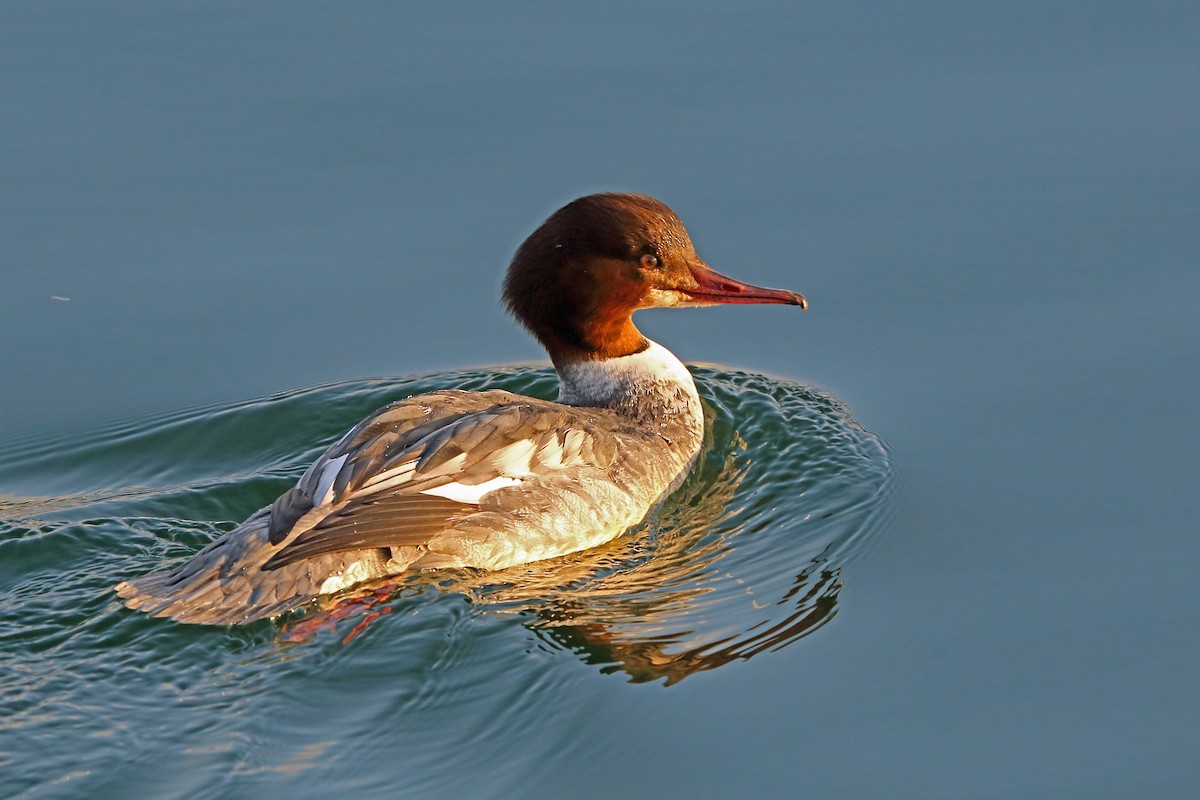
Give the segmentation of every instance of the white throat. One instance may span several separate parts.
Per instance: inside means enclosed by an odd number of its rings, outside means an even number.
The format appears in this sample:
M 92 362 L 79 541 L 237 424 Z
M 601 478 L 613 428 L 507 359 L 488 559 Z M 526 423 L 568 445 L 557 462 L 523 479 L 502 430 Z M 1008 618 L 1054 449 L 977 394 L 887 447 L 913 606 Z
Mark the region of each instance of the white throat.
M 651 340 L 647 349 L 631 355 L 599 360 L 574 362 L 559 367 L 560 388 L 559 403 L 583 406 L 624 406 L 640 395 L 672 395 L 698 411 L 699 400 L 693 379 L 689 371 L 670 351 Z

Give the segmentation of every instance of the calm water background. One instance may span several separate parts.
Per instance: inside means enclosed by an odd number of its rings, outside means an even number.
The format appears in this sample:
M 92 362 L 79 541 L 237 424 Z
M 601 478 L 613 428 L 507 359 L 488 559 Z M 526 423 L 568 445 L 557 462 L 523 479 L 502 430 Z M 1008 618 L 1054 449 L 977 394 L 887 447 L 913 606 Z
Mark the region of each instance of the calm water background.
M 195 674 L 178 674 L 174 701 L 141 707 L 125 758 L 72 774 L 69 756 L 102 747 L 106 717 L 123 699 L 45 691 L 23 699 L 59 725 L 37 730 L 47 767 L 43 783 L 7 785 L 35 796 L 201 795 L 301 796 L 308 786 L 423 796 L 704 796 L 809 794 L 869 797 L 1191 797 L 1200 781 L 1197 479 L 1200 301 L 1200 11 L 1184 3 L 936 4 L 630 4 L 514 11 L 483 4 L 436 11 L 389 4 L 6 3 L 0 7 L 0 444 L 12 463 L 0 473 L 0 498 L 102 494 L 162 474 L 206 474 L 189 449 L 126 454 L 116 475 L 80 444 L 131 426 L 240 413 L 248 399 L 338 381 L 540 359 L 541 352 L 496 306 L 498 282 L 513 248 L 554 207 L 589 190 L 637 190 L 660 196 L 680 213 L 704 257 L 722 272 L 806 293 L 813 309 L 735 308 L 641 314 L 642 329 L 689 360 L 733 365 L 829 389 L 888 444 L 896 468 L 889 525 L 842 573 L 837 618 L 799 642 L 678 681 L 635 683 L 558 650 L 547 654 L 485 615 L 459 630 L 460 601 L 414 599 L 445 625 L 412 636 L 471 644 L 455 659 L 354 646 L 386 638 L 386 627 L 342 647 L 336 637 L 296 646 L 309 660 L 270 660 L 273 681 L 257 683 L 245 660 L 274 647 L 274 627 L 199 635 L 129 618 L 98 588 L 89 611 L 113 626 L 139 625 L 138 655 L 202 648 Z M 54 608 L 56 583 L 100 563 L 114 581 L 145 569 L 147 552 L 100 553 L 80 528 L 56 541 L 52 525 L 38 560 L 0 566 L 12 594 L 6 658 L 41 670 L 83 633 L 50 630 L 41 665 L 21 649 Z M 254 491 L 251 450 L 231 472 L 245 502 L 199 511 L 185 492 L 153 509 L 153 520 L 194 520 L 173 556 L 253 509 L 253 497 L 286 481 L 290 462 Z M 246 740 L 221 735 L 240 708 L 216 699 L 258 692 L 277 718 Z M 387 685 L 419 685 L 429 663 L 439 667 L 422 702 L 362 722 L 353 709 L 388 710 Z M 93 685 L 120 694 L 122 651 L 93 651 Z M 262 770 L 230 774 L 222 753 L 259 752 Z M 0 721 L 0 754 L 20 752 L 29 731 Z M 15 469 L 40 448 L 62 470 Z M 293 431 L 333 436 L 320 418 L 297 420 Z M 173 747 L 177 730 L 196 731 L 196 749 Z M 521 727 L 490 728 L 497 714 Z

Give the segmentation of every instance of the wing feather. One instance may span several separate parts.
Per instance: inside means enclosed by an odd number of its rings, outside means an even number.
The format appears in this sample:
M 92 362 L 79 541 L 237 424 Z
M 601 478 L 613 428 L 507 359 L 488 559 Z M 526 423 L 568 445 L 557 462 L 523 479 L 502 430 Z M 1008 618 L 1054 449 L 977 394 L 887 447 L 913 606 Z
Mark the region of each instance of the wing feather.
M 273 570 L 295 562 L 331 553 L 380 548 L 420 545 L 474 508 L 439 497 L 419 494 L 393 494 L 357 504 L 331 516 L 290 542 L 263 565 L 263 570 Z
M 615 439 L 596 421 L 597 409 L 584 410 L 519 398 L 504 391 L 477 393 L 444 392 L 413 398 L 386 408 L 359 425 L 326 452 L 270 509 L 269 542 L 282 546 L 262 567 L 269 570 L 321 555 L 355 550 L 425 545 L 429 539 L 478 511 L 485 499 L 525 482 L 541 485 L 561 480 L 577 468 L 607 469 L 618 455 Z M 329 513 L 296 536 L 295 525 L 315 508 Z
M 413 397 L 392 403 L 360 422 L 313 463 L 293 488 L 283 493 L 272 505 L 268 529 L 268 539 L 271 544 L 279 544 L 285 541 L 298 521 L 322 501 L 335 505 L 354 493 L 373 476 L 405 460 L 413 445 L 469 414 L 512 401 L 515 396 L 505 391 L 470 392 L 450 390 Z M 343 456 L 347 456 L 332 481 L 332 496 L 324 497 L 318 493 L 318 486 L 328 465 Z

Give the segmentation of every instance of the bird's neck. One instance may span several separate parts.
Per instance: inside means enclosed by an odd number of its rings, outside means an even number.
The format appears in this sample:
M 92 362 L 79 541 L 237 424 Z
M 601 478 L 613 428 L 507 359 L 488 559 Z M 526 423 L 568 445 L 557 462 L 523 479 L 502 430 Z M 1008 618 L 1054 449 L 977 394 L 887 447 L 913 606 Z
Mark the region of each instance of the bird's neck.
M 611 358 L 562 360 L 555 363 L 560 381 L 559 402 L 570 405 L 602 407 L 640 415 L 648 414 L 668 418 L 686 417 L 691 422 L 702 421 L 701 407 L 694 381 L 689 371 L 668 349 L 646 339 L 646 347 L 635 353 Z

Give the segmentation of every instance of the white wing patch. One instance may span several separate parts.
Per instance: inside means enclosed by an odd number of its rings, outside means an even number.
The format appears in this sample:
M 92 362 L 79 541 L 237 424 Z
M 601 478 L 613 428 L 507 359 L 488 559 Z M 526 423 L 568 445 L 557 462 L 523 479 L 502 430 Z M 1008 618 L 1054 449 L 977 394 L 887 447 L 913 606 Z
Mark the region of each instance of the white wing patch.
M 538 462 L 547 468 L 556 469 L 568 468 L 584 464 L 584 459 L 580 456 L 580 451 L 585 439 L 585 433 L 576 429 L 568 429 L 564 436 L 563 443 L 560 445 L 556 437 L 550 438 L 538 451 L 536 455 Z
M 536 445 L 533 440 L 523 439 L 506 446 L 495 452 L 491 460 L 492 465 L 500 475 L 505 476 L 526 477 L 532 474 L 530 469 Z
M 314 507 L 319 507 L 328 503 L 331 498 L 333 484 L 339 472 L 347 459 L 348 453 L 332 460 L 324 466 L 320 475 L 312 501 Z
M 423 494 L 440 496 L 453 501 L 465 504 L 478 505 L 482 497 L 491 492 L 498 489 L 519 485 L 521 481 L 515 478 L 504 476 L 499 476 L 479 484 L 471 485 L 454 482 L 421 491 Z
M 557 437 L 551 436 L 539 446 L 535 440 L 525 439 L 514 442 L 496 451 L 490 459 L 491 466 L 499 475 L 479 484 L 470 484 L 454 482 L 423 490 L 423 494 L 440 496 L 460 503 L 477 505 L 485 495 L 498 489 L 520 485 L 524 479 L 533 476 L 535 463 L 543 468 L 558 469 L 570 468 L 585 463 L 581 450 L 586 440 L 586 433 L 576 429 L 567 429 L 560 444 Z
M 362 487 L 354 493 L 356 497 L 364 497 L 394 488 L 411 480 L 413 476 L 417 462 L 413 461 L 405 462 L 391 469 L 380 472 L 364 483 Z

